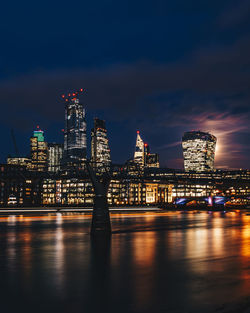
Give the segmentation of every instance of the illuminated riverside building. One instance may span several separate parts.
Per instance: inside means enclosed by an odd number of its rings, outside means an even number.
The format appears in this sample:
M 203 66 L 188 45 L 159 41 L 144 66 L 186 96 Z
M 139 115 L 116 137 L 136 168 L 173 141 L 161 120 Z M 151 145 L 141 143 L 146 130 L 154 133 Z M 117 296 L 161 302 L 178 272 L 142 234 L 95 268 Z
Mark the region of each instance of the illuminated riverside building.
M 124 206 L 128 205 L 137 206 L 153 205 L 162 206 L 167 203 L 171 203 L 174 199 L 183 197 L 196 198 L 212 196 L 222 196 L 231 197 L 233 204 L 245 204 L 250 205 L 250 170 L 228 171 L 222 171 L 218 170 L 209 172 L 187 172 L 164 168 L 146 168 L 144 172 L 136 170 L 132 164 L 128 164 L 126 167 L 119 165 L 112 167 L 112 177 L 108 193 L 108 201 L 111 206 Z M 0 164 L 0 206 L 5 207 L 12 204 L 7 202 L 14 198 L 18 206 L 39 206 L 43 205 L 48 206 L 53 205 L 58 206 L 92 206 L 94 195 L 91 182 L 86 172 L 79 171 L 78 176 L 73 174 L 51 173 L 27 170 L 24 166 L 16 165 Z
M 203 132 L 199 131 L 192 131 L 190 132 L 185 132 L 182 138 L 182 142 L 184 161 L 184 168 L 186 172 L 194 171 L 197 172 L 211 171 L 214 170 L 214 164 L 216 141 L 216 137 L 208 133 Z
M 15 206 L 24 206 L 28 207 L 41 205 L 41 195 L 42 189 L 41 180 L 40 176 L 41 172 L 36 172 L 27 170 L 26 166 L 15 165 L 11 164 L 0 164 L 0 206 L 4 207 L 11 206 L 15 203 Z
M 37 130 L 33 132 L 33 136 L 30 139 L 30 145 L 31 165 L 31 169 L 35 171 L 46 171 L 47 169 L 48 153 L 48 149 L 47 142 L 45 142 L 44 137 L 44 132 L 41 130 Z
M 83 105 L 79 102 L 79 98 L 78 96 L 82 89 L 78 92 L 73 93 L 68 95 L 68 97 L 63 95 L 65 102 L 65 118 L 64 141 L 64 153 L 63 162 L 66 164 L 78 164 L 85 160 L 86 160 L 87 152 L 86 124 L 85 117 L 85 109 Z
M 93 167 L 94 169 L 102 171 L 106 171 L 110 169 L 111 159 L 110 155 L 110 151 L 106 128 L 105 121 L 95 118 L 94 123 L 94 127 L 91 132 L 91 159 Z
M 60 166 L 63 155 L 63 146 L 62 144 L 52 143 L 48 143 L 48 171 L 51 172 L 57 172 L 60 170 Z
M 145 181 L 125 181 L 118 179 L 112 179 L 109 188 L 107 196 L 109 205 L 143 205 L 150 204 L 154 205 L 162 203 L 167 203 L 172 201 L 172 185 L 164 183 Z M 46 179 L 43 181 L 42 200 L 42 205 L 92 205 L 94 194 L 91 182 L 87 179 L 66 178 L 57 180 L 51 179 Z
M 186 198 L 199 198 L 213 196 L 221 196 L 230 198 L 228 201 L 235 205 L 236 204 L 250 204 L 250 170 L 226 171 L 218 170 L 207 172 L 184 172 L 180 170 L 166 169 L 161 168 L 157 169 L 148 168 L 146 174 L 147 179 L 151 178 L 152 181 L 158 180 L 162 182 L 167 182 L 172 185 L 172 199 L 185 197 Z

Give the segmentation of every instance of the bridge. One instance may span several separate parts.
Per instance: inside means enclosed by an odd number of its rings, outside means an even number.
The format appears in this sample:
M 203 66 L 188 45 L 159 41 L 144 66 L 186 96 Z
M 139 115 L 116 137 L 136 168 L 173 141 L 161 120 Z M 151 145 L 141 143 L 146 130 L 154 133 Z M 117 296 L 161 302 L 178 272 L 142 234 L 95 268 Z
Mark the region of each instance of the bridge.
M 223 207 L 227 204 L 250 204 L 250 195 L 236 195 L 226 196 L 216 195 L 218 196 L 198 197 L 183 197 L 175 198 L 174 200 L 174 204 L 178 207 L 182 207 L 187 206 L 193 204 L 198 205 L 202 205 L 208 207 Z

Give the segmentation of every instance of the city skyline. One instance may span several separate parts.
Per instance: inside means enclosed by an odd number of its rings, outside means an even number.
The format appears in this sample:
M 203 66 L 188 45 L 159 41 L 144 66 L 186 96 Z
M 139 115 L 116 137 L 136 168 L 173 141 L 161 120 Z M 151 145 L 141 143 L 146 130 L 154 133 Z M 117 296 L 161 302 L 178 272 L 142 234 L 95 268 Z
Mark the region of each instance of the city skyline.
M 195 313 L 248 313 L 250 306 L 249 288 L 250 278 L 250 8 L 250 0 L 169 0 L 17 1 L 1 2 L 0 97 L 0 221 L 1 313 L 33 312 L 38 313 L 160 313 L 164 312 Z
M 1 116 L 0 139 L 6 151 L 13 152 L 10 133 L 14 128 L 21 153 L 28 149 L 23 144 L 36 124 L 41 125 L 48 135 L 48 141 L 62 142 L 63 116 L 63 105 L 59 96 L 67 90 L 84 87 L 87 91 L 84 101 L 88 107 L 87 124 L 97 116 L 106 121 L 110 132 L 110 145 L 112 149 L 112 158 L 120 163 L 124 162 L 128 151 L 133 151 L 134 143 L 134 131 L 140 129 L 153 151 L 161 155 L 162 165 L 174 168 L 182 168 L 181 138 L 183 133 L 194 129 L 210 132 L 218 138 L 217 157 L 215 161 L 216 167 L 235 168 L 248 168 L 250 163 L 250 130 L 249 55 L 250 47 L 249 4 L 246 0 L 234 1 L 206 1 L 202 3 L 196 0 L 191 3 L 181 0 L 175 2 L 157 1 L 152 4 L 139 2 L 132 4 L 129 0 L 124 7 L 119 3 L 99 3 L 100 13 L 93 14 L 95 5 L 91 3 L 77 5 L 79 13 L 69 14 L 69 23 L 65 24 L 65 6 L 50 5 L 46 26 L 43 21 L 45 8 L 35 14 L 29 14 L 31 8 L 26 4 L 21 5 L 11 23 L 3 18 L 0 22 L 4 28 L 1 53 L 0 96 Z M 2 163 L 6 157 L 5 151 L 1 150 L 0 159 Z M 87 129 L 88 137 L 92 129 Z M 6 2 L 5 6 L 10 9 Z
M 63 163 L 67 163 L 70 159 L 65 149 L 65 141 L 67 141 L 67 130 L 68 121 L 72 119 L 72 113 L 69 113 L 68 105 L 69 107 L 77 105 L 77 110 L 84 110 L 80 114 L 81 116 L 77 128 L 83 121 L 84 127 L 82 130 L 84 135 L 84 140 L 78 143 L 78 147 L 79 151 L 83 149 L 84 151 L 83 159 L 87 158 L 92 159 L 92 136 L 93 128 L 89 135 L 86 131 L 88 128 L 86 121 L 86 106 L 78 103 L 82 103 L 80 102 L 79 97 L 75 98 L 70 97 L 65 101 L 70 101 L 65 103 L 65 112 L 64 121 L 65 129 L 60 130 L 63 132 L 62 142 L 58 142 L 45 140 L 44 130 L 41 129 L 40 126 L 36 126 L 36 128 L 33 132 L 34 136 L 40 137 L 40 132 L 43 140 L 48 145 L 52 145 L 54 144 L 63 146 Z M 142 155 L 142 164 L 146 165 L 146 154 L 156 157 L 154 162 L 158 162 L 158 168 L 159 166 L 159 153 L 154 154 L 150 153 L 150 151 L 148 143 L 144 142 L 141 137 L 141 133 L 138 129 L 136 132 L 136 138 L 134 148 L 134 152 L 129 150 L 126 159 L 121 163 L 126 163 L 126 161 L 134 159 L 135 162 L 139 164 L 141 161 L 136 159 L 138 142 L 143 146 L 141 151 Z M 212 168 L 216 169 L 227 169 L 227 167 L 222 165 L 221 167 L 216 166 L 216 157 L 221 151 L 221 145 L 218 146 L 217 137 L 207 131 L 203 131 L 199 129 L 185 132 L 182 135 L 182 141 L 176 142 L 173 146 L 181 145 L 182 153 L 182 166 L 178 167 L 185 170 L 185 161 L 183 141 L 184 136 L 187 134 L 197 133 L 206 134 L 215 138 L 216 145 L 214 147 L 213 165 Z M 28 158 L 30 157 L 32 161 L 32 150 L 28 152 L 24 153 L 20 153 L 18 146 L 16 142 L 16 137 L 14 132 L 12 128 L 11 133 L 11 139 L 13 147 L 13 153 L 8 153 L 3 163 L 10 157 Z M 96 122 L 96 120 L 100 120 L 105 126 L 106 121 L 100 119 L 95 117 L 94 120 L 94 125 Z M 172 168 L 169 166 L 164 166 L 165 162 L 163 160 L 161 167 L 165 167 Z M 119 162 L 114 161 L 113 164 L 118 164 Z M 166 149 L 171 148 L 171 144 L 169 147 L 165 147 Z M 78 141 L 76 137 L 73 142 Z M 111 155 L 111 149 L 109 149 L 109 154 Z M 81 87 L 80 94 L 83 90 Z M 65 98 L 64 94 L 61 98 Z M 17 151 L 18 148 L 18 155 L 16 155 Z M 235 168 L 228 168 L 229 170 Z M 82 106 L 82 109 L 78 106 Z M 80 120 L 83 118 L 81 122 Z

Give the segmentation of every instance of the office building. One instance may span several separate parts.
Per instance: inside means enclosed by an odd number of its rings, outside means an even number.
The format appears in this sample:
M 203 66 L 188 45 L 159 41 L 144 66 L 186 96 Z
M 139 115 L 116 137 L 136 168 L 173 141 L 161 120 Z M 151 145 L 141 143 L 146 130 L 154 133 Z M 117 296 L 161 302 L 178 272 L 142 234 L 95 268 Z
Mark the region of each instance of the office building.
M 51 172 L 57 172 L 60 170 L 60 166 L 63 155 L 63 146 L 62 144 L 52 143 L 48 143 L 48 171 Z
M 106 171 L 110 169 L 111 160 L 109 144 L 105 122 L 105 121 L 95 118 L 94 123 L 94 127 L 91 132 L 91 159 L 94 169 L 100 171 Z
M 31 169 L 35 171 L 47 171 L 48 161 L 48 149 L 47 142 L 45 142 L 44 137 L 44 133 L 43 131 L 39 129 L 35 131 L 34 130 L 33 135 L 30 139 L 30 145 L 31 165 Z
M 216 137 L 208 133 L 199 131 L 193 131 L 189 132 L 185 132 L 182 139 L 182 143 L 184 160 L 184 168 L 186 172 L 192 171 L 199 172 L 210 171 L 214 170 L 214 165 L 216 142 Z
M 137 131 L 136 146 L 134 156 L 134 162 L 139 165 L 141 169 L 144 169 L 146 167 L 154 167 L 159 168 L 159 155 L 155 153 L 154 154 L 150 153 L 150 149 L 148 144 L 143 141 L 142 139 L 139 131 Z
M 27 169 L 31 169 L 32 165 L 31 167 L 31 159 L 26 157 L 13 157 L 9 156 L 7 159 L 7 164 L 12 165 L 18 165 L 23 166 Z
M 144 166 L 148 167 L 159 168 L 160 164 L 159 166 L 159 154 L 155 153 L 151 154 L 153 153 L 148 153 L 146 156 L 146 165 Z
M 74 92 L 76 93 L 69 94 L 68 97 L 63 96 L 65 101 L 65 118 L 64 141 L 64 151 L 63 162 L 69 165 L 74 164 L 82 165 L 84 160 L 86 160 L 87 152 L 86 124 L 85 117 L 85 109 L 83 105 L 79 101 L 79 96 L 78 96 L 80 92 Z
M 134 162 L 137 163 L 143 170 L 145 163 L 145 156 L 146 154 L 145 149 L 145 145 L 143 140 L 142 139 L 139 131 L 137 131 L 136 145 L 134 155 Z

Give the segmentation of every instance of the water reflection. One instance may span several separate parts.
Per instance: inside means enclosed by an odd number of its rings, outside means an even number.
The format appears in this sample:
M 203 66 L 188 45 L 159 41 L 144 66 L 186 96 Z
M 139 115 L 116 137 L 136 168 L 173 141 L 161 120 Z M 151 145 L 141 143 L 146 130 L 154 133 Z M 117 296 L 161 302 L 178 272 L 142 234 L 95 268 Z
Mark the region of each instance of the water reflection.
M 1 272 L 0 291 L 3 297 L 2 306 L 7 305 L 9 312 L 17 312 L 28 306 L 36 306 L 36 312 L 55 312 L 55 308 L 61 312 L 162 312 L 181 311 L 203 312 L 208 309 L 213 310 L 223 302 L 240 301 L 249 294 L 250 282 L 250 217 L 242 214 L 206 214 L 182 214 L 178 213 L 148 214 L 112 214 L 112 226 L 114 230 L 113 238 L 103 236 L 90 238 L 89 231 L 91 216 L 81 215 L 66 215 L 60 214 L 38 217 L 9 217 L 0 219 L 0 264 Z

